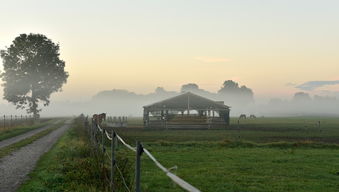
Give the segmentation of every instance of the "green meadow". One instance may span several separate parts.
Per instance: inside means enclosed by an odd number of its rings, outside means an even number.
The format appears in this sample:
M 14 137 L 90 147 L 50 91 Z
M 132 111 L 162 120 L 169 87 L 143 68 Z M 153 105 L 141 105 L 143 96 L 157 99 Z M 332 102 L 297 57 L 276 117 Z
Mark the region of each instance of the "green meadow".
M 172 172 L 204 192 L 264 192 L 268 191 L 277 192 L 295 191 L 314 192 L 339 192 L 339 118 L 297 117 L 295 118 L 262 118 L 242 120 L 238 126 L 237 119 L 232 119 L 232 126 L 222 130 L 150 130 L 130 127 L 122 129 L 116 129 L 119 135 L 133 146 L 138 139 L 166 168 L 171 168 Z M 61 139 L 39 162 L 37 167 L 30 175 L 31 179 L 26 182 L 19 191 L 110 191 L 108 180 L 110 173 L 110 161 L 108 157 L 110 153 L 109 141 L 106 140 L 106 152 L 108 156 L 98 153 L 94 153 L 96 147 L 91 147 L 84 128 L 80 122 L 78 122 Z M 170 180 L 147 156 L 143 153 L 141 167 L 141 181 L 142 191 L 149 192 L 180 192 L 184 191 Z M 134 190 L 134 168 L 135 154 L 119 143 L 116 155 L 117 161 L 121 174 L 115 168 L 115 191 L 120 192 L 128 191 L 122 181 L 122 175 L 128 188 L 132 191 Z M 101 168 L 102 157 L 105 157 L 105 167 Z M 141 119 L 134 119 L 135 126 Z
M 293 117 L 291 118 L 263 118 L 240 120 L 239 125 L 237 119 L 233 119 L 229 128 L 222 130 L 156 130 L 134 129 L 117 129 L 118 133 L 132 144 L 137 140 L 142 141 L 145 147 L 151 151 L 156 158 L 168 168 L 177 166 L 175 173 L 202 191 L 235 191 L 322 191 L 339 191 L 339 118 L 309 117 Z M 142 186 L 145 191 L 183 191 L 178 187 L 157 168 L 152 161 L 144 156 L 142 166 Z M 121 147 L 125 155 L 130 153 Z M 132 162 L 134 157 L 132 153 L 129 157 Z

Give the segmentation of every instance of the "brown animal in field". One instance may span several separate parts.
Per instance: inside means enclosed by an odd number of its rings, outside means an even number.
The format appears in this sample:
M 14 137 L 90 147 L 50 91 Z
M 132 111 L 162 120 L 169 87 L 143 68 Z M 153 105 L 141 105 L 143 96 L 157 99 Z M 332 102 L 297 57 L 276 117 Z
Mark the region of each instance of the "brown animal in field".
M 95 122 L 95 123 L 100 125 L 104 119 L 106 122 L 106 113 L 102 113 L 100 114 L 94 114 L 92 118 L 93 122 Z
M 256 118 L 256 116 L 252 114 L 251 113 L 250 118 Z
M 241 114 L 239 117 L 239 119 L 243 119 L 241 118 L 246 119 L 246 115 L 245 114 Z

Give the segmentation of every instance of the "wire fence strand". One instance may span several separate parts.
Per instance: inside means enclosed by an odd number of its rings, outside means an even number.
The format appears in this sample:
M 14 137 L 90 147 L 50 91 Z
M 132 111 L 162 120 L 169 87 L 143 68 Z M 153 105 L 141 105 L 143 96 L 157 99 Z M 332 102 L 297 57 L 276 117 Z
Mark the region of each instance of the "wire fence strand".
M 189 192 L 202 192 L 184 180 L 174 174 L 160 163 L 147 149 L 143 147 L 143 152 L 154 162 L 156 166 L 164 172 L 171 180 L 177 184 L 182 188 Z M 136 148 L 128 144 L 117 134 L 116 135 L 117 139 L 125 146 L 129 149 L 135 152 L 136 152 Z M 112 136 L 111 138 L 106 130 L 105 132 L 105 129 L 100 127 L 101 126 L 97 125 L 96 126 L 99 130 L 101 133 L 105 133 L 107 139 L 112 140 Z M 116 163 L 115 165 L 122 178 L 123 182 L 123 183 L 128 191 L 130 192 L 130 190 L 128 187 L 121 171 L 117 165 Z M 106 153 L 110 160 L 111 160 L 110 154 Z
M 115 166 L 117 169 L 122 179 L 124 185 L 127 190 L 127 191 L 131 192 L 131 191 L 127 185 L 126 181 L 121 170 L 120 169 L 117 164 Z

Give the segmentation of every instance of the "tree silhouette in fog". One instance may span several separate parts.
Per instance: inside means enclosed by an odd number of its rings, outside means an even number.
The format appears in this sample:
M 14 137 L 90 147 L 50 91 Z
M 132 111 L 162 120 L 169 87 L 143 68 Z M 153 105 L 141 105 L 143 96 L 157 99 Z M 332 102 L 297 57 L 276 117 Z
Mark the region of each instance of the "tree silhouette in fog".
M 293 97 L 293 101 L 298 102 L 303 102 L 310 101 L 312 100 L 311 96 L 307 93 L 303 92 L 298 92 L 296 93 L 295 93 Z
M 228 80 L 224 82 L 222 87 L 221 88 L 218 92 L 218 94 L 224 97 L 226 99 L 234 102 L 245 103 L 243 102 L 248 103 L 253 101 L 253 91 L 249 88 L 245 86 L 241 86 L 241 88 L 238 83 L 231 80 Z
M 0 51 L 2 60 L 3 58 L 4 72 L 0 74 L 3 81 L 4 91 L 4 99 L 16 105 L 17 108 L 26 109 L 28 113 L 32 113 L 36 119 L 39 115 L 39 111 L 42 111 L 38 107 L 40 101 L 46 107 L 49 103 L 50 95 L 54 92 L 61 91 L 62 84 L 66 83 L 69 74 L 64 70 L 65 62 L 59 58 L 59 45 L 54 43 L 44 35 L 40 34 L 22 34 L 15 38 L 10 47 Z
M 199 86 L 197 84 L 193 83 L 187 83 L 189 84 L 182 85 L 181 90 L 182 94 L 184 92 L 194 92 L 198 90 L 199 90 Z

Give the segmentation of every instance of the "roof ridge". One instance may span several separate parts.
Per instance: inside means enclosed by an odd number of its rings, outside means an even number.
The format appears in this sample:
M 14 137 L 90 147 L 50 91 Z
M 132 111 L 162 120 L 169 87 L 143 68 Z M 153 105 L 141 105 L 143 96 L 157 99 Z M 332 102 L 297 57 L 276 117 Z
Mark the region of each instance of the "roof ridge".
M 187 95 L 187 97 L 192 96 L 196 97 L 197 98 L 202 99 L 206 101 L 210 102 L 217 106 L 224 108 L 230 108 L 230 107 L 224 104 L 218 103 L 218 102 L 202 96 L 196 94 L 189 91 L 187 92 L 185 92 L 179 95 L 162 100 L 148 105 L 142 106 L 145 108 L 150 107 L 154 105 L 160 104 L 164 102 L 171 101 L 169 100 L 174 100 L 178 98 L 183 97 Z

